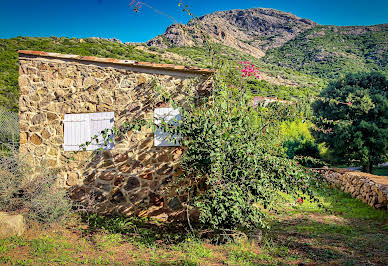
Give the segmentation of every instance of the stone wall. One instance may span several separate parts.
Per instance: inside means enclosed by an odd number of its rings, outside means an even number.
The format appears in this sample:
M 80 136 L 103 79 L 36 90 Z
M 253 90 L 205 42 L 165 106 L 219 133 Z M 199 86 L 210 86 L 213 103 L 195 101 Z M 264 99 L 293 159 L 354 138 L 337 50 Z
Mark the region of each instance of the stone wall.
M 111 59 L 102 59 L 60 55 L 37 52 L 33 53 L 21 52 L 19 56 L 20 65 L 19 76 L 20 96 L 19 105 L 20 127 L 20 151 L 27 154 L 29 165 L 47 167 L 59 173 L 59 185 L 70 189 L 73 199 L 93 204 L 101 212 L 115 212 L 153 216 L 166 219 L 178 214 L 182 207 L 183 195 L 177 195 L 173 188 L 164 189 L 181 171 L 177 162 L 184 150 L 179 147 L 154 147 L 152 130 L 144 127 L 140 133 L 129 131 L 124 135 L 115 137 L 115 146 L 113 150 L 94 152 L 89 151 L 75 152 L 65 152 L 62 146 L 64 142 L 64 128 L 63 124 L 64 114 L 98 112 L 115 112 L 115 126 L 121 125 L 125 121 L 133 121 L 139 118 L 153 119 L 153 108 L 168 106 L 155 90 L 155 85 L 172 95 L 175 101 L 183 105 L 187 96 L 200 97 L 209 92 L 211 85 L 209 73 L 204 70 L 185 71 L 181 68 L 165 67 L 153 64 L 144 65 Z
M 338 187 L 343 191 L 351 194 L 355 197 L 360 199 L 365 203 L 375 208 L 388 210 L 388 177 L 382 176 L 377 176 L 365 173 L 354 171 L 342 169 L 336 169 L 323 168 L 319 169 L 313 169 L 314 171 L 319 173 L 328 181 Z

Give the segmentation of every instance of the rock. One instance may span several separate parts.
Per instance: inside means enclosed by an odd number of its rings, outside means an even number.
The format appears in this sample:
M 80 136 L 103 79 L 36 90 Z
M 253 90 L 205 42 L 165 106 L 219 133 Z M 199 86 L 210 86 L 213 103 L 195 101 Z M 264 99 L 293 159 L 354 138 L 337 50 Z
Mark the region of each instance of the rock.
M 38 115 L 33 116 L 31 120 L 31 121 L 34 125 L 41 124 L 46 120 L 46 115 L 44 114 L 36 114 Z
M 52 136 L 51 135 L 48 131 L 47 129 L 44 129 L 41 133 L 42 138 L 44 139 L 48 139 Z
M 28 133 L 26 132 L 21 132 L 20 135 L 20 144 L 26 144 L 28 140 Z
M 177 197 L 173 198 L 168 204 L 168 207 L 172 210 L 176 211 L 182 209 L 183 207 L 181 203 Z
M 49 112 L 47 114 L 47 118 L 50 122 L 51 121 L 58 119 L 58 117 L 55 113 Z
M 13 236 L 20 236 L 25 232 L 26 226 L 24 221 L 24 217 L 21 215 L 10 215 L 4 212 L 0 212 L 0 238 L 5 238 Z
M 124 189 L 128 191 L 133 190 L 139 187 L 140 185 L 140 184 L 139 180 L 135 177 L 130 177 L 127 181 L 126 186 L 125 184 Z
M 248 238 L 253 241 L 257 244 L 261 243 L 262 239 L 262 231 L 258 229 L 252 232 L 248 235 Z
M 77 184 L 78 179 L 78 175 L 79 174 L 75 173 L 71 172 L 73 173 L 68 173 L 66 183 L 69 186 L 73 186 Z
M 41 145 L 42 143 L 42 138 L 36 134 L 33 134 L 30 138 L 31 143 L 35 144 L 36 145 Z

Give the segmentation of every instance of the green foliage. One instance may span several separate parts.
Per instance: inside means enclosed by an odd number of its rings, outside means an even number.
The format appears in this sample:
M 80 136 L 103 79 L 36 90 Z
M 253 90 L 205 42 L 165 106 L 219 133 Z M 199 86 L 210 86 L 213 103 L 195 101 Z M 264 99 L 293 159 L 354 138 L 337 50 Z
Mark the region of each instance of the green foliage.
M 365 171 L 371 172 L 374 165 L 385 161 L 388 157 L 388 81 L 383 75 L 376 73 L 362 73 L 358 74 L 351 74 L 332 83 L 320 93 L 321 98 L 316 101 L 313 105 L 313 109 L 317 118 L 315 122 L 317 127 L 314 131 L 314 134 L 320 142 L 325 142 L 328 147 L 333 151 L 333 154 L 344 162 L 349 163 L 362 165 Z
M 315 142 L 309 130 L 311 124 L 298 119 L 296 120 L 282 123 L 281 127 L 284 140 L 283 145 L 285 149 L 285 152 L 288 158 L 292 159 L 296 156 L 308 156 L 316 158 L 320 158 L 320 151 L 319 147 Z
M 90 38 L 85 39 L 52 37 L 48 38 L 42 37 L 19 37 L 8 39 L 0 39 L 0 106 L 17 112 L 18 94 L 18 57 L 17 50 L 34 50 L 50 52 L 55 52 L 67 54 L 75 54 L 85 56 L 95 56 L 142 61 L 146 61 L 166 63 L 171 63 L 171 61 L 161 59 L 160 56 L 135 49 L 135 46 L 117 43 L 102 39 Z
M 387 25 L 376 26 L 376 30 L 364 30 L 351 27 L 323 26 L 319 25 L 300 34 L 294 39 L 280 47 L 269 50 L 263 60 L 267 63 L 289 68 L 308 74 L 314 75 L 324 79 L 338 79 L 342 73 L 364 71 L 380 71 L 388 74 L 388 56 L 386 43 L 387 37 Z
M 209 56 L 209 52 L 204 46 L 186 47 L 176 47 L 168 48 L 166 51 L 174 53 L 188 58 L 192 60 L 191 64 L 201 67 L 222 68 L 228 68 L 232 70 L 236 68 L 237 59 L 241 61 L 249 61 L 258 67 L 260 72 L 264 73 L 275 80 L 283 79 L 291 85 L 275 85 L 262 80 L 258 81 L 252 80 L 248 80 L 244 85 L 248 86 L 252 89 L 260 92 L 260 95 L 269 96 L 274 96 L 287 99 L 291 98 L 292 96 L 297 97 L 303 96 L 304 97 L 317 94 L 326 84 L 325 80 L 317 77 L 305 74 L 299 71 L 293 70 L 290 66 L 289 68 L 281 67 L 276 64 L 270 64 L 264 61 L 225 45 L 214 43 L 212 46 L 212 56 Z M 217 61 L 217 65 L 213 63 Z
M 267 105 L 263 104 L 253 107 L 251 94 L 243 89 L 228 86 L 223 82 L 223 76 L 215 78 L 215 88 L 210 98 L 199 106 L 192 103 L 188 109 L 181 109 L 182 119 L 177 127 L 170 127 L 165 124 L 161 127 L 167 132 L 180 135 L 185 151 L 181 164 L 185 174 L 181 178 L 188 178 L 192 181 L 187 190 L 187 186 L 182 186 L 180 192 L 186 192 L 190 193 L 190 204 L 200 208 L 200 222 L 206 227 L 217 230 L 222 229 L 251 229 L 257 227 L 266 227 L 266 211 L 276 209 L 280 191 L 298 197 L 299 193 L 305 192 L 314 200 L 313 194 L 310 189 L 314 184 L 314 180 L 304 169 L 291 160 L 282 157 L 282 151 L 279 132 L 281 122 L 290 119 L 294 119 L 296 114 L 296 106 L 276 103 Z
M 85 215 L 82 217 L 84 222 L 87 222 L 90 230 L 94 230 L 101 229 L 105 230 L 111 233 L 123 233 L 121 234 L 132 232 L 135 230 L 136 226 L 142 220 L 135 217 L 131 217 L 129 218 L 118 216 L 106 217 L 95 214 L 91 214 L 89 215 Z
M 302 98 L 309 97 L 318 93 L 313 89 L 309 87 L 295 86 L 276 85 L 262 79 L 260 80 L 248 80 L 246 83 L 246 87 L 250 89 L 254 95 L 264 96 L 269 97 L 275 97 L 279 99 L 291 100 L 297 98 Z
M 297 162 L 306 167 L 313 168 L 319 168 L 325 166 L 327 166 L 327 164 L 321 160 L 314 157 L 308 156 L 298 155 L 293 158 L 297 161 Z

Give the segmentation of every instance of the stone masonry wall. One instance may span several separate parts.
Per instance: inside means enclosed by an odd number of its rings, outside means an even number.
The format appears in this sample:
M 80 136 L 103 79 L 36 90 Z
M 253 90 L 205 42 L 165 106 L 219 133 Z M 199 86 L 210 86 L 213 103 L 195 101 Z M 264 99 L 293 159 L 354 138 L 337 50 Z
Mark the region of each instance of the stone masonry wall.
M 210 90 L 209 75 L 148 68 L 136 68 L 97 62 L 86 62 L 63 58 L 53 58 L 21 54 L 19 58 L 20 64 L 19 76 L 20 96 L 19 104 L 20 128 L 20 151 L 27 154 L 29 163 L 33 166 L 44 166 L 56 171 L 59 176 L 59 185 L 70 189 L 73 199 L 91 203 L 102 213 L 118 212 L 129 215 L 134 214 L 168 219 L 180 213 L 185 195 L 176 195 L 173 189 L 164 189 L 175 176 L 180 175 L 181 171 L 177 162 L 184 150 L 180 147 L 154 147 L 153 142 L 153 132 L 145 127 L 140 133 L 129 131 L 125 135 L 116 137 L 114 150 L 94 152 L 87 151 L 77 152 L 64 152 L 62 145 L 64 141 L 64 129 L 63 124 L 64 114 L 98 112 L 115 112 L 115 126 L 139 118 L 152 119 L 154 107 L 167 107 L 167 103 L 161 101 L 153 86 L 155 84 L 172 95 L 177 102 L 184 104 L 186 97 L 193 95 L 199 97 Z
M 388 177 L 381 176 L 377 176 L 365 173 L 354 171 L 342 169 L 328 169 L 323 168 L 319 169 L 313 169 L 313 171 L 320 173 L 326 180 L 338 187 L 343 191 L 351 194 L 355 197 L 360 199 L 365 203 L 375 208 L 388 210 Z

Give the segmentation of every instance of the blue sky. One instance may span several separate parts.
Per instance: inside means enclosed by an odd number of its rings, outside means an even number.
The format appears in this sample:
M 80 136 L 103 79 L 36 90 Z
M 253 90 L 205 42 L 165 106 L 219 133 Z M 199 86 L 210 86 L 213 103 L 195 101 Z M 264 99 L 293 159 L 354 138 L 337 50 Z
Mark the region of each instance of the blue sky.
M 19 36 L 41 36 L 90 37 L 103 37 L 108 38 L 115 37 L 126 42 L 130 41 L 141 42 L 148 40 L 159 34 L 163 33 L 167 26 L 171 24 L 172 20 L 144 6 L 138 14 L 134 12 L 127 6 L 132 0 L 1 0 L 0 11 L 0 38 L 9 38 Z M 191 6 L 191 11 L 198 16 L 219 10 L 242 9 L 257 7 L 265 7 L 290 12 L 300 17 L 307 18 L 321 24 L 342 25 L 368 25 L 388 23 L 388 0 L 371 0 L 367 1 L 355 0 L 265 0 L 192 0 L 185 2 Z M 190 19 L 178 7 L 179 0 L 143 0 L 149 5 L 173 17 L 180 22 L 186 22 Z

